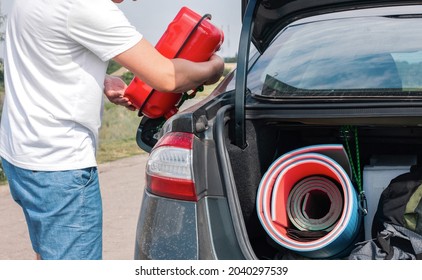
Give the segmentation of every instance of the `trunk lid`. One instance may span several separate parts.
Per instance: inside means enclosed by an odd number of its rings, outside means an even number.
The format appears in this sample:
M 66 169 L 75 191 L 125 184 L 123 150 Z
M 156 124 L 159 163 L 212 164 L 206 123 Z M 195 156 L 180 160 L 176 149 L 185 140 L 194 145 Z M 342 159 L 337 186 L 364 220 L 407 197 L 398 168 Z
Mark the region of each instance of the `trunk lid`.
M 353 0 L 286 0 L 282 1 L 278 0 L 242 0 L 242 11 L 243 21 L 239 46 L 236 76 L 236 88 L 234 97 L 235 113 L 234 139 L 233 140 L 236 146 L 242 148 L 246 147 L 245 132 L 245 96 L 248 91 L 247 86 L 247 76 L 249 65 L 250 44 L 253 43 L 260 54 L 264 53 L 279 32 L 290 23 L 296 20 L 309 16 L 321 15 L 330 12 L 337 12 L 366 7 L 381 7 L 387 5 L 399 5 L 415 3 L 417 1 Z

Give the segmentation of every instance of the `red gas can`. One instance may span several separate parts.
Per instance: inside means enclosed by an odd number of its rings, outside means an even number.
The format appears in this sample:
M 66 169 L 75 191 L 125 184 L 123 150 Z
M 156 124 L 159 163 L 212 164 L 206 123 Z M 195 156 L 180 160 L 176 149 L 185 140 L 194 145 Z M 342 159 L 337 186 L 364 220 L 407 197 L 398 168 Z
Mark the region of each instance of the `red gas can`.
M 220 47 L 224 39 L 224 35 L 222 31 L 210 23 L 211 16 L 209 14 L 202 16 L 184 6 L 178 13 L 172 22 L 168 25 L 167 29 L 156 45 L 155 48 L 163 55 L 168 58 L 183 58 L 191 61 L 198 62 L 207 61 Z M 167 93 L 156 91 L 137 77 L 135 77 L 131 82 L 125 92 L 125 95 L 139 111 L 139 115 L 144 115 L 151 119 L 162 117 L 168 118 L 177 113 L 178 109 L 176 105 L 182 97 L 182 93 Z

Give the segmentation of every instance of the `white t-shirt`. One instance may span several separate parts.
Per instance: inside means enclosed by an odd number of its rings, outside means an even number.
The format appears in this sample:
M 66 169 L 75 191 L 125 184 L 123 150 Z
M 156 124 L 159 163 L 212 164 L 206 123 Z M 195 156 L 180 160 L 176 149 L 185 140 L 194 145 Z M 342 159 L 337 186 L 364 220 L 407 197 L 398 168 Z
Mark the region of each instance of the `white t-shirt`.
M 98 132 L 100 127 L 103 98 L 103 86 L 108 60 L 130 48 L 142 39 L 142 35 L 130 24 L 125 16 L 111 0 L 56 0 L 52 1 L 30 0 L 15 0 L 14 8 L 8 16 L 5 44 L 5 87 L 6 93 L 0 127 L 0 155 L 12 164 L 25 169 L 50 171 L 75 169 L 96 166 L 95 151 L 98 144 Z

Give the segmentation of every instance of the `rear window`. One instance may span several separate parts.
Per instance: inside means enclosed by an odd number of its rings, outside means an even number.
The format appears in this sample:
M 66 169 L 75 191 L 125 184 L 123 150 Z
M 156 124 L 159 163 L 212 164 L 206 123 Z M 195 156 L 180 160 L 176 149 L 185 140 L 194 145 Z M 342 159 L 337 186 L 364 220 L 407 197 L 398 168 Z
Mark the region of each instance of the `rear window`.
M 330 97 L 353 98 L 385 98 L 422 97 L 422 15 L 408 14 L 385 16 L 370 16 L 366 15 L 361 17 L 350 17 L 293 23 L 283 30 L 268 49 L 256 62 L 251 69 L 248 79 L 248 87 L 254 95 L 269 98 L 323 98 Z

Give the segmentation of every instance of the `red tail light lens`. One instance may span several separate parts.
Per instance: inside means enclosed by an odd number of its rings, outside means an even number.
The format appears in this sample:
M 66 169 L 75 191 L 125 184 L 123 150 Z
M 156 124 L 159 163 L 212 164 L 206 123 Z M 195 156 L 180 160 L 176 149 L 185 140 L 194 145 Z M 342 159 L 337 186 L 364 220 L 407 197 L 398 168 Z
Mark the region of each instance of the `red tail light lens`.
M 171 132 L 162 137 L 153 149 L 147 162 L 146 172 L 147 178 L 147 189 L 152 193 L 161 196 L 176 199 L 191 201 L 197 201 L 197 197 L 195 187 L 192 169 L 192 148 L 194 135 L 189 133 L 175 132 Z

